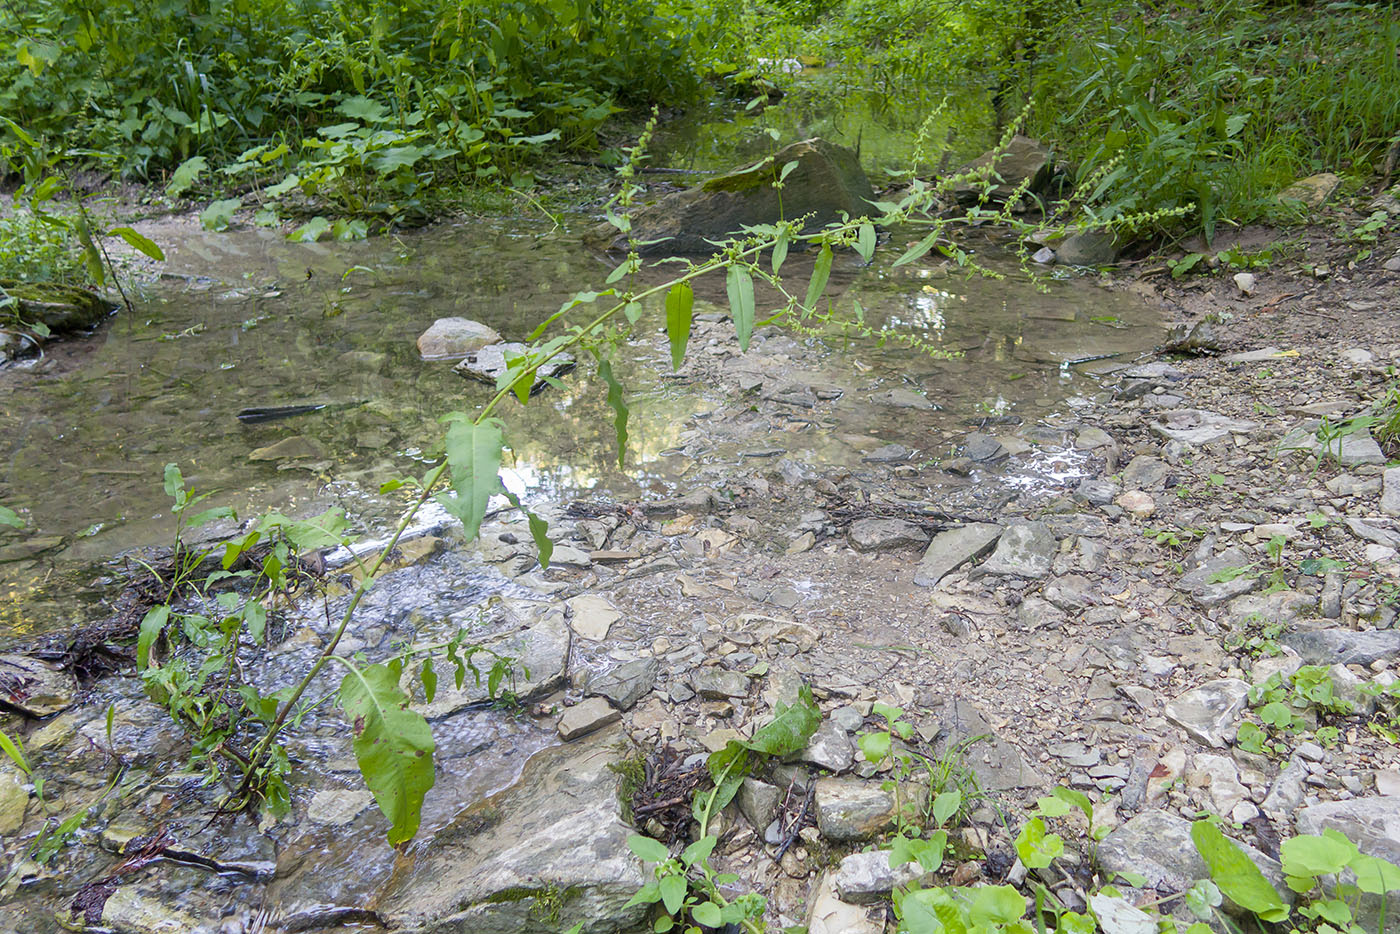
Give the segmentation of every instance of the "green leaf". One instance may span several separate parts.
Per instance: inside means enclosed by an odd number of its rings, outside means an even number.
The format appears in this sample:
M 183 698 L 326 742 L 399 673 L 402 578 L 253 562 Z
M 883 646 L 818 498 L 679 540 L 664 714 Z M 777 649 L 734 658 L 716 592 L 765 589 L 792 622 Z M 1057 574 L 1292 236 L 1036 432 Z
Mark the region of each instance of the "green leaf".
M 23 528 L 25 524 L 24 520 L 15 512 L 6 506 L 0 505 L 0 525 L 18 528 Z
M 1219 888 L 1212 882 L 1208 880 L 1198 880 L 1185 894 L 1185 902 L 1190 911 L 1198 918 L 1202 920 L 1209 920 L 1213 913 L 1213 909 L 1221 905 L 1222 897 Z
M 716 846 L 718 839 L 715 835 L 711 834 L 696 841 L 685 848 L 681 855 L 681 862 L 688 867 L 707 860 Z
M 646 904 L 653 904 L 660 900 L 660 890 L 656 882 L 652 881 L 647 883 L 624 905 L 624 909 Z
M 1204 820 L 1192 823 L 1191 834 L 1194 844 L 1210 870 L 1211 879 L 1218 885 L 1223 894 L 1241 907 L 1254 913 L 1264 920 L 1277 923 L 1288 918 L 1289 910 L 1275 890 L 1245 853 L 1232 841 L 1225 837 L 1213 823 Z
M 748 270 L 735 266 L 730 266 L 727 273 L 726 285 L 732 315 L 741 351 L 747 352 L 754 324 L 755 310 L 754 288 L 752 278 Z
M 1358 887 L 1365 893 L 1378 895 L 1400 890 L 1400 867 L 1387 860 L 1362 854 L 1358 854 L 1349 861 L 1349 866 L 1356 874 Z
M 947 823 L 957 812 L 961 808 L 963 800 L 961 790 L 954 789 L 937 795 L 931 804 L 931 814 L 937 826 L 941 826 Z
M 173 198 L 177 198 L 193 185 L 200 175 L 208 166 L 206 159 L 202 156 L 196 155 L 185 160 L 174 170 L 165 190 L 167 195 Z
M 872 224 L 868 222 L 861 225 L 859 229 L 855 246 L 856 251 L 867 264 L 871 261 L 876 247 L 876 233 Z
M 609 360 L 600 358 L 598 366 L 598 373 L 608 386 L 607 403 L 614 412 L 614 423 L 618 446 L 618 465 L 621 470 L 624 465 L 627 443 L 629 437 L 627 427 L 630 411 L 625 402 L 623 387 L 615 376 Z
M 816 703 L 810 687 L 804 684 L 799 690 L 797 702 L 789 706 L 781 702 L 777 704 L 775 717 L 755 732 L 751 739 L 743 744 L 748 749 L 771 756 L 784 756 L 803 750 L 821 724 L 821 713 Z
M 503 489 L 503 496 L 526 516 L 532 537 L 536 547 L 539 561 L 543 569 L 547 569 L 554 549 L 553 543 L 548 536 L 548 523 L 524 505 L 514 493 Z
M 1053 860 L 1062 854 L 1064 850 L 1063 839 L 1057 834 L 1047 833 L 1043 819 L 1036 817 L 1027 822 L 1015 841 L 1015 849 L 1023 864 L 1030 869 L 1048 867 Z
M 678 370 L 683 362 L 690 332 L 693 312 L 693 291 L 688 282 L 675 283 L 669 291 L 665 301 L 666 325 L 674 370 Z
M 228 228 L 236 211 L 241 207 L 241 199 L 234 198 L 213 201 L 199 216 L 201 225 L 205 230 L 222 231 Z
M 817 300 L 822 294 L 828 281 L 832 265 L 832 251 L 829 243 L 823 243 L 815 264 L 804 303 L 804 307 L 814 311 Z
M 158 245 L 132 228 L 128 227 L 118 227 L 107 231 L 111 235 L 119 237 L 132 247 L 150 258 L 159 261 L 165 261 L 165 255 Z
M 697 923 L 710 928 L 719 928 L 724 924 L 720 907 L 711 901 L 707 901 L 696 905 L 691 910 L 691 916 Z
M 1072 808 L 1069 802 L 1065 801 L 1057 796 L 1037 798 L 1037 804 L 1039 812 L 1042 816 L 1049 818 L 1061 817 L 1069 813 Z
M 435 781 L 433 759 L 434 743 L 430 726 L 422 715 L 411 709 L 394 673 L 387 665 L 377 664 L 361 669 L 346 661 L 350 668 L 341 684 L 338 700 L 351 722 L 354 738 L 353 749 L 365 782 L 391 826 L 387 836 L 389 844 L 399 848 L 411 841 L 419 827 L 423 798 Z
M 888 731 L 862 733 L 858 738 L 858 745 L 867 762 L 878 763 L 882 761 L 891 753 L 892 737 Z
M 316 216 L 306 223 L 300 226 L 288 234 L 286 239 L 295 242 L 315 242 L 324 234 L 332 229 L 332 224 L 328 219 L 322 216 Z
M 776 276 L 785 261 L 789 250 L 790 240 L 790 231 L 785 225 L 778 233 L 772 252 L 771 262 L 773 272 Z
M 1087 796 L 1081 792 L 1064 786 L 1056 786 L 1052 791 L 1052 795 L 1080 809 L 1091 822 L 1093 818 L 1093 805 Z
M 244 607 L 243 618 L 248 629 L 249 637 L 256 643 L 262 644 L 265 632 L 267 617 L 266 608 L 259 602 L 252 600 Z
M 670 858 L 670 852 L 662 843 L 650 837 L 635 834 L 628 836 L 627 845 L 632 852 L 644 862 L 653 863 L 661 863 Z
M 455 497 L 444 497 L 442 501 L 445 508 L 462 522 L 467 541 L 475 539 L 485 516 L 489 498 L 501 489 L 499 472 L 504 441 L 503 424 L 497 419 L 488 419 L 478 425 L 459 414 L 446 416 L 452 421 L 446 436 L 446 451 Z
M 1336 830 L 1327 829 L 1322 836 L 1312 835 L 1299 835 L 1284 841 L 1280 847 L 1280 858 L 1283 870 L 1286 874 L 1296 876 L 1319 876 L 1339 873 L 1359 852 L 1357 846 Z
M 18 767 L 24 772 L 32 777 L 32 769 L 23 752 L 22 746 L 18 741 L 14 740 L 2 730 L 0 730 L 0 747 L 13 762 Z
M 688 886 L 683 875 L 674 874 L 662 877 L 659 881 L 659 886 L 663 904 L 667 911 L 673 915 L 679 912 L 683 905 Z
M 917 260 L 929 252 L 935 245 L 940 234 L 936 230 L 929 234 L 893 262 L 892 267 L 898 267 Z
M 177 500 L 177 505 L 183 505 L 183 497 L 179 494 L 183 492 L 184 483 L 182 474 L 177 464 L 173 463 L 167 463 L 164 468 L 163 481 L 163 488 L 166 495 L 171 498 Z
M 976 889 L 970 909 L 971 920 L 976 924 L 1007 924 L 1019 920 L 1026 912 L 1026 899 L 1012 885 L 984 886 Z
M 170 613 L 169 605 L 161 604 L 151 608 L 145 615 L 139 627 L 137 649 L 137 667 L 139 671 L 148 668 L 150 650 L 167 623 Z

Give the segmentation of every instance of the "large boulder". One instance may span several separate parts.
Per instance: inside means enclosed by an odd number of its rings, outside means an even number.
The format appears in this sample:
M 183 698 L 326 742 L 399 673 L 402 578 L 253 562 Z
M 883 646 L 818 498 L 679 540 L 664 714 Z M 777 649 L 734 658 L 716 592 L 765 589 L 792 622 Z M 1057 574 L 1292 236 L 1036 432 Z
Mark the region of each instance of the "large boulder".
M 607 767 L 616 760 L 619 729 L 601 731 L 586 741 L 548 749 L 530 759 L 518 784 L 473 806 L 431 838 L 392 880 L 375 907 L 390 928 L 410 934 L 552 934 L 583 921 L 583 931 L 596 933 L 635 929 L 645 912 L 645 906 L 625 907 L 645 881 L 642 866 L 625 844 L 631 828 L 621 819 L 616 791 L 618 777 Z
M 1029 179 L 1028 192 L 1034 194 L 1045 193 L 1054 177 L 1054 166 L 1051 152 L 1036 140 L 1019 134 L 1014 136 L 1004 150 L 992 149 L 959 168 L 956 174 L 960 176 L 980 170 L 989 172 L 986 179 L 994 184 L 988 198 L 995 202 L 1004 202 L 1012 193 Z M 962 181 L 954 188 L 954 196 L 961 204 L 975 204 L 982 196 L 985 187 L 979 177 L 978 181 Z
M 741 228 L 809 215 L 807 228 L 816 228 L 840 219 L 842 213 L 855 217 L 870 213 L 874 192 L 853 151 L 816 137 L 785 146 L 771 160 L 709 179 L 702 186 L 671 194 L 642 208 L 633 214 L 633 234 L 638 241 L 660 241 L 641 248 L 645 253 L 711 253 L 714 249 L 713 241 L 741 232 Z M 625 248 L 627 240 L 610 227 L 600 227 L 595 232 L 615 248 Z M 781 194 L 773 186 L 784 166 L 795 160 L 798 166 L 784 179 Z
M 13 303 L 0 308 L 0 363 L 29 352 L 45 342 L 44 332 L 54 335 L 91 328 L 100 323 L 114 308 L 113 303 L 100 295 L 81 288 L 51 283 L 32 283 L 0 278 L 0 300 L 13 299 Z

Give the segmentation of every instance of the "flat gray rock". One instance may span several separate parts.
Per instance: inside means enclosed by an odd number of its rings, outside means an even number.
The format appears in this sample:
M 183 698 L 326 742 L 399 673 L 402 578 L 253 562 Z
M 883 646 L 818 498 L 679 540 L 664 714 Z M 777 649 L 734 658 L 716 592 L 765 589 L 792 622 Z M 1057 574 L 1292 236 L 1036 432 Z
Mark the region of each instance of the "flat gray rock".
M 710 699 L 720 699 L 744 697 L 748 694 L 749 684 L 748 678 L 740 673 L 712 667 L 697 668 L 690 673 L 689 680 L 691 687 L 703 697 Z
M 1325 441 L 1319 441 L 1316 424 L 1310 423 L 1292 430 L 1281 439 L 1277 448 L 1280 454 L 1299 452 L 1316 457 L 1336 460 L 1341 467 L 1352 467 L 1362 465 L 1381 465 L 1386 463 L 1386 456 L 1367 429 L 1355 432 Z
M 839 774 L 851 768 L 854 761 L 854 747 L 845 730 L 830 719 L 823 719 L 821 725 L 798 756 L 799 760 Z
M 937 737 L 936 748 L 941 752 L 946 751 L 949 746 L 978 737 L 984 737 L 968 747 L 963 759 L 975 772 L 982 788 L 994 791 L 1005 791 L 1018 788 L 1040 787 L 1044 781 L 1017 747 L 997 736 L 981 711 L 970 701 L 958 699 L 945 702 L 941 714 L 941 734 Z
M 1383 475 L 1383 485 L 1379 508 L 1385 514 L 1391 516 L 1400 516 L 1400 467 L 1394 467 L 1386 470 Z
M 1151 810 L 1134 817 L 1108 835 L 1098 846 L 1097 857 L 1099 865 L 1106 873 L 1132 873 L 1146 877 L 1145 888 L 1168 892 L 1183 892 L 1198 880 L 1210 877 L 1209 870 L 1190 837 L 1191 822 L 1161 810 Z M 1280 863 L 1252 847 L 1241 843 L 1243 850 L 1272 884 L 1286 902 L 1291 902 L 1295 895 L 1285 886 Z M 1224 906 L 1236 915 L 1244 911 L 1227 899 Z
M 1335 664 L 1368 666 L 1377 661 L 1392 659 L 1400 655 L 1400 629 L 1358 631 L 1338 628 L 1324 629 L 1299 629 L 1287 631 L 1281 635 L 1280 642 L 1297 652 L 1306 664 L 1330 665 Z
M 46 717 L 67 708 L 72 702 L 78 685 L 71 673 L 46 662 L 23 655 L 3 654 L 0 658 L 0 698 L 15 708 L 33 717 Z
M 993 553 L 978 569 L 983 574 L 1038 579 L 1048 576 L 1058 546 L 1054 535 L 1043 522 L 1013 522 L 1003 530 Z
M 627 662 L 599 675 L 589 683 L 588 693 L 606 698 L 618 710 L 628 710 L 653 689 L 660 664 L 655 657 L 646 657 Z
M 995 437 L 979 432 L 975 432 L 965 437 L 962 451 L 962 455 L 975 462 L 990 462 L 1006 457 L 1008 453 L 1005 447 Z
M 856 905 L 871 904 L 881 901 L 890 894 L 895 887 L 906 885 L 920 878 L 923 874 L 921 867 L 916 863 L 904 864 L 897 868 L 890 868 L 890 853 L 885 850 L 873 850 L 851 854 L 842 859 L 831 879 L 837 895 L 842 902 Z
M 500 335 L 487 325 L 462 317 L 444 317 L 436 320 L 417 340 L 417 346 L 421 357 L 425 360 L 460 359 L 472 352 L 501 341 Z
M 1227 438 L 1236 433 L 1247 433 L 1259 427 L 1258 422 L 1230 418 L 1211 411 L 1198 409 L 1177 409 L 1164 412 L 1150 426 L 1155 433 L 1170 440 L 1199 446 Z
M 1123 472 L 1123 488 L 1150 491 L 1163 489 L 1170 470 L 1169 466 L 1161 459 L 1147 455 L 1137 455 L 1127 464 Z
M 915 573 L 915 584 L 922 586 L 935 587 L 942 578 L 963 564 L 983 555 L 994 546 L 1002 531 L 1000 526 L 987 523 L 975 523 L 938 533 L 930 543 Z
M 586 699 L 580 703 L 566 709 L 556 726 L 560 738 L 567 741 L 586 735 L 620 719 L 620 712 L 608 702 L 606 698 L 594 696 Z
M 853 548 L 862 552 L 878 552 L 904 550 L 925 545 L 929 540 L 929 535 L 916 525 L 902 520 L 866 518 L 857 520 L 851 524 L 848 534 L 848 540 Z
M 474 934 L 556 934 L 582 920 L 587 931 L 633 930 L 642 920 L 646 906 L 624 907 L 649 876 L 625 843 L 633 829 L 621 819 L 616 791 L 617 776 L 607 767 L 617 761 L 616 745 L 622 734 L 613 727 L 580 742 L 550 748 L 530 758 L 518 783 L 467 808 L 453 821 L 426 840 L 414 863 L 397 872 L 374 901 L 378 914 L 392 929 L 410 934 L 438 934 L 445 931 L 470 931 Z
M 893 794 L 881 788 L 881 781 L 852 778 L 820 778 L 816 783 L 814 798 L 818 828 L 826 839 L 837 842 L 849 842 L 869 839 L 893 826 L 895 804 Z
M 1259 585 L 1259 576 L 1249 571 L 1241 571 L 1255 563 L 1255 559 L 1241 549 L 1232 547 L 1209 559 L 1199 567 L 1183 575 L 1176 584 L 1176 589 L 1189 594 L 1200 606 L 1208 608 L 1225 602 L 1255 590 Z
M 1233 740 L 1241 716 L 1247 705 L 1248 685 L 1240 679 L 1226 678 L 1210 681 L 1185 692 L 1166 704 L 1165 710 L 1167 719 L 1181 727 L 1196 741 L 1215 748 L 1224 748 Z

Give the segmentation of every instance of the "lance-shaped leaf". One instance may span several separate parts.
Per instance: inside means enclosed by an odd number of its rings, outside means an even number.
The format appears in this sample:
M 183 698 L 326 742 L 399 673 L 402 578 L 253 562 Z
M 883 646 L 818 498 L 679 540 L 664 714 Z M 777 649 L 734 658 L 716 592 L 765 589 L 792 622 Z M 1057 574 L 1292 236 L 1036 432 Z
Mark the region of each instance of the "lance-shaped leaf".
M 693 291 L 688 282 L 675 283 L 668 292 L 665 303 L 667 332 L 671 350 L 673 370 L 678 370 L 684 359 L 686 347 L 690 333 L 693 309 Z
M 788 227 L 783 227 L 778 234 L 771 255 L 772 272 L 777 275 L 785 260 L 789 251 L 790 241 L 790 235 Z
M 508 490 L 502 491 L 507 500 L 524 514 L 527 518 L 530 531 L 538 552 L 538 559 L 542 568 L 547 570 L 554 547 L 548 536 L 548 523 L 524 505 L 516 495 Z
M 1267 921 L 1280 922 L 1286 919 L 1291 911 L 1257 867 L 1239 846 L 1224 836 L 1214 824 L 1203 820 L 1194 822 L 1191 827 L 1191 837 L 1199 853 L 1209 868 L 1211 878 L 1224 895 L 1241 907 L 1250 911 Z
M 809 311 L 814 309 L 818 298 L 822 295 L 828 280 L 832 265 L 832 251 L 829 243 L 823 243 L 820 252 L 816 261 L 805 300 L 803 304 Z
M 748 270 L 732 265 L 728 270 L 726 286 L 732 314 L 741 351 L 747 351 L 754 325 L 755 308 L 754 289 L 752 278 Z
M 614 422 L 618 446 L 618 461 L 619 469 L 623 467 L 629 435 L 627 428 L 630 411 L 625 402 L 623 387 L 615 376 L 609 360 L 599 359 L 598 372 L 608 386 L 606 401 L 614 412 Z
M 138 251 L 155 260 L 164 261 L 165 255 L 158 245 L 130 227 L 117 227 L 108 231 L 109 235 L 117 236 Z
M 361 772 L 380 809 L 391 822 L 388 838 L 389 844 L 400 847 L 413 839 L 419 826 L 423 799 L 435 780 L 433 760 L 434 743 L 428 721 L 409 707 L 409 699 L 400 688 L 394 672 L 388 666 L 376 664 L 361 669 L 352 665 L 341 684 L 339 698 L 342 707 L 351 721 L 354 735 L 353 748 Z
M 938 240 L 939 232 L 936 230 L 929 234 L 893 262 L 892 267 L 901 266 L 919 259 L 930 251 Z
M 876 233 L 872 224 L 867 222 L 860 226 L 855 247 L 857 252 L 867 264 L 872 260 L 876 245 Z
M 446 434 L 446 453 L 456 498 L 444 497 L 442 501 L 445 508 L 463 523 L 465 535 L 469 541 L 477 536 L 491 496 L 500 491 L 499 472 L 504 441 L 502 423 L 497 419 L 488 419 L 477 425 L 459 414 L 446 416 L 453 421 Z

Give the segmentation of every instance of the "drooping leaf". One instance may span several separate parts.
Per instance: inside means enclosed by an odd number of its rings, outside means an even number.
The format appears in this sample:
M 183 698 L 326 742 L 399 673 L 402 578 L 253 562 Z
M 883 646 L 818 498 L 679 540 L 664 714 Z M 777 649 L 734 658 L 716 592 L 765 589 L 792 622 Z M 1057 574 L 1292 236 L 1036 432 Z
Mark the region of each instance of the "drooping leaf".
M 614 412 L 614 423 L 618 446 L 618 465 L 620 469 L 624 466 L 627 443 L 629 437 L 627 427 L 630 411 L 625 401 L 623 388 L 615 376 L 609 360 L 600 358 L 598 369 L 599 374 L 608 385 L 607 402 Z
M 823 243 L 815 264 L 804 303 L 804 307 L 810 310 L 814 310 L 818 299 L 825 289 L 830 273 L 832 265 L 832 251 L 829 243 Z
M 855 246 L 856 251 L 867 264 L 872 260 L 876 244 L 876 235 L 873 225 L 867 222 L 861 225 L 859 229 Z
M 423 798 L 435 781 L 433 760 L 434 744 L 430 726 L 422 715 L 412 710 L 394 672 L 387 665 L 377 664 L 362 668 L 352 667 L 341 682 L 339 701 L 352 723 L 354 752 L 365 782 L 391 826 L 387 836 L 389 844 L 400 847 L 413 839 L 419 826 Z
M 821 714 L 810 687 L 804 684 L 799 690 L 797 702 L 791 705 L 778 703 L 774 718 L 756 731 L 744 745 L 749 749 L 766 755 L 785 756 L 803 749 L 820 726 Z
M 1379 895 L 1400 890 L 1400 866 L 1384 859 L 1363 854 L 1358 854 L 1349 861 L 1349 866 L 1356 874 L 1357 886 L 1365 893 Z
M 1046 826 L 1043 819 L 1036 817 L 1027 822 L 1015 841 L 1015 849 L 1023 864 L 1031 869 L 1048 867 L 1054 859 L 1062 855 L 1064 849 L 1063 838 L 1057 834 L 1046 832 Z
M 202 156 L 195 155 L 183 161 L 172 174 L 165 190 L 167 195 L 173 198 L 177 198 L 193 185 L 203 171 L 208 167 L 207 160 Z
M 771 262 L 773 273 L 777 275 L 785 260 L 789 251 L 790 239 L 790 234 L 787 227 L 783 227 L 778 234 L 772 251 Z
M 927 235 L 892 263 L 892 267 L 898 267 L 916 261 L 929 252 L 935 246 L 940 233 L 936 231 Z
M 241 207 L 241 200 L 236 198 L 217 200 L 213 202 L 201 212 L 199 216 L 202 227 L 207 230 L 222 231 L 228 228 L 236 211 Z
M 685 848 L 681 855 L 681 860 L 684 865 L 689 867 L 709 859 L 719 839 L 714 835 L 710 834 L 694 842 Z
M 159 261 L 165 261 L 165 255 L 158 245 L 132 228 L 128 227 L 118 227 L 108 231 L 109 235 L 117 236 L 135 249 L 152 259 Z
M 667 911 L 673 915 L 679 912 L 683 905 L 688 886 L 684 876 L 678 875 L 665 875 L 658 881 L 663 904 Z
M 984 886 L 976 889 L 970 909 L 970 916 L 975 924 L 1007 924 L 1018 921 L 1027 911 L 1026 899 L 1012 885 Z
M 456 498 L 446 497 L 442 501 L 445 508 L 462 522 L 469 542 L 477 536 L 491 496 L 500 490 L 499 472 L 504 441 L 503 424 L 497 419 L 489 419 L 477 424 L 460 415 L 446 417 L 452 420 L 446 436 L 446 453 Z
M 170 608 L 168 604 L 160 604 L 152 608 L 145 614 L 139 627 L 137 649 L 137 670 L 143 670 L 148 667 L 150 650 L 158 637 L 163 630 L 169 618 Z
M 1191 835 L 1196 848 L 1209 868 L 1211 877 L 1224 895 L 1241 907 L 1270 922 L 1281 922 L 1289 916 L 1289 909 L 1261 872 L 1237 844 L 1225 837 L 1213 823 L 1203 820 L 1192 823 Z
M 695 905 L 691 910 L 691 916 L 698 924 L 715 929 L 722 927 L 723 923 L 723 917 L 720 907 L 713 902 L 708 901 Z
M 726 285 L 732 315 L 741 351 L 747 352 L 754 324 L 755 308 L 754 287 L 751 275 L 748 270 L 732 265 L 727 272 Z
M 1052 795 L 1080 809 L 1089 820 L 1093 820 L 1093 805 L 1087 796 L 1081 792 L 1064 786 L 1056 786 L 1052 791 Z
M 861 734 L 858 738 L 858 746 L 867 762 L 874 763 L 882 762 L 891 753 L 892 735 L 887 731 L 874 731 Z
M 315 242 L 332 228 L 331 222 L 323 216 L 318 215 L 295 229 L 287 235 L 287 239 L 294 242 Z
M 963 799 L 961 791 L 955 789 L 950 791 L 940 793 L 934 798 L 930 810 L 936 825 L 941 826 L 948 822 L 957 812 L 961 808 Z
M 675 283 L 668 292 L 665 302 L 666 325 L 674 370 L 678 370 L 683 362 L 691 328 L 693 309 L 693 291 L 688 282 Z
M 548 536 L 548 522 L 537 515 L 525 505 L 521 501 L 515 494 L 507 490 L 503 490 L 503 494 L 509 502 L 522 512 L 526 516 L 530 531 L 537 550 L 538 559 L 542 568 L 547 570 L 554 548 L 553 542 Z

